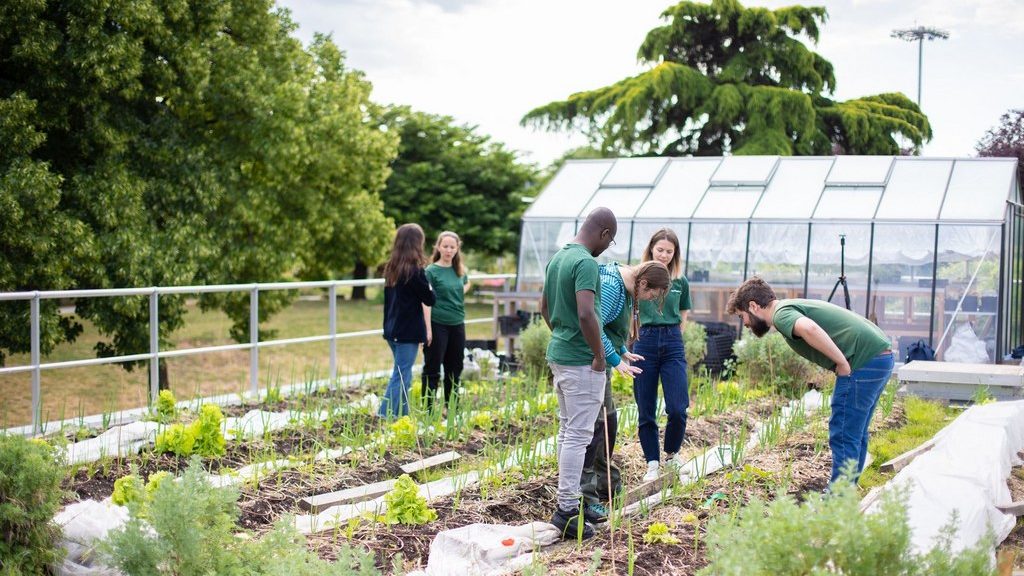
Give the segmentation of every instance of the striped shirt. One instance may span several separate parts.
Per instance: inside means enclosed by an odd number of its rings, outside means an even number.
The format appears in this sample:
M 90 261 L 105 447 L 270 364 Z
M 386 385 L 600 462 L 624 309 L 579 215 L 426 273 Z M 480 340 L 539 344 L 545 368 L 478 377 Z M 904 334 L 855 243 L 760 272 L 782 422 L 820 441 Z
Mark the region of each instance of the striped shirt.
M 605 327 L 618 319 L 627 303 L 627 292 L 618 267 L 618 263 L 613 262 L 599 266 L 599 278 L 601 285 L 599 308 L 602 321 L 601 337 L 607 364 L 611 367 L 617 366 L 621 361 L 621 354 L 626 353 L 626 347 L 621 343 L 618 350 L 609 337 Z

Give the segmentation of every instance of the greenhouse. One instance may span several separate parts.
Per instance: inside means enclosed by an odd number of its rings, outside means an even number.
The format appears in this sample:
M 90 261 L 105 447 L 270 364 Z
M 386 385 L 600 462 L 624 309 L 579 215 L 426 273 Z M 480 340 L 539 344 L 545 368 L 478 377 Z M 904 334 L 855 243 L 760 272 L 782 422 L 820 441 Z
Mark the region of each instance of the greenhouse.
M 877 322 L 903 353 L 909 343 L 925 340 L 936 350 L 938 359 L 983 362 L 1007 361 L 1022 341 L 1022 259 L 1024 226 L 1016 159 L 865 156 L 808 157 L 732 156 L 679 158 L 646 157 L 566 162 L 523 216 L 517 291 L 539 291 L 548 259 L 574 236 L 576 228 L 593 208 L 606 205 L 618 218 L 617 242 L 600 259 L 637 263 L 651 234 L 663 226 L 677 233 L 694 304 L 690 317 L 696 320 L 738 322 L 723 313 L 729 293 L 747 277 L 759 275 L 772 284 L 780 298 L 805 297 L 846 305 L 840 275 L 845 276 L 851 309 Z

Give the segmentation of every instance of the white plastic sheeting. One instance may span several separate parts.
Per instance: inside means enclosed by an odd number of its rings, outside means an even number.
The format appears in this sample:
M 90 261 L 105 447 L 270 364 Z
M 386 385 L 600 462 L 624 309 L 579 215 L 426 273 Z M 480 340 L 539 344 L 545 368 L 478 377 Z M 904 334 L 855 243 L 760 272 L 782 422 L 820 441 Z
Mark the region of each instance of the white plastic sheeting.
M 467 575 L 494 576 L 511 573 L 528 565 L 533 561 L 535 551 L 541 547 L 556 543 L 560 538 L 559 530 L 552 525 L 544 522 L 535 522 L 518 526 L 481 524 L 473 524 L 438 533 L 432 542 L 427 566 L 424 571 L 413 572 L 408 576 L 463 576 Z
M 129 516 L 127 508 L 115 505 L 108 498 L 102 501 L 88 500 L 68 505 L 54 517 L 54 522 L 63 529 L 62 546 L 68 553 L 57 573 L 61 576 L 120 576 L 120 572 L 97 562 L 95 551 L 97 543 L 106 537 L 109 531 L 122 527 L 127 521 Z
M 883 491 L 902 485 L 908 488 L 908 512 L 913 546 L 916 552 L 923 553 L 932 548 L 941 528 L 947 525 L 955 512 L 957 516 L 956 533 L 951 547 L 954 553 L 976 545 L 991 528 L 999 542 L 1006 538 L 1016 523 L 1014 515 L 1001 513 L 995 506 L 1010 504 L 1011 497 L 1006 481 L 1013 466 L 1021 464 L 1018 453 L 1024 446 L 1024 400 L 972 406 L 936 435 L 934 447 L 914 460 L 885 485 Z M 869 514 L 879 508 L 877 500 L 866 509 Z

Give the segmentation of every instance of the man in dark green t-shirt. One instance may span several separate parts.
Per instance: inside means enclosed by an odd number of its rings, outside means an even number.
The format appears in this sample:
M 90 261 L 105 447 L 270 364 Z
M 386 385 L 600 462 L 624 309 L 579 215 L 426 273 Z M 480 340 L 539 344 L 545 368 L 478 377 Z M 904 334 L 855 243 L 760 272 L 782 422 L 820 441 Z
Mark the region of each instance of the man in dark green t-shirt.
M 727 314 L 738 314 L 744 323 L 756 336 L 763 337 L 773 326 L 796 353 L 823 368 L 835 372 L 837 376 L 832 399 L 832 415 L 829 422 L 829 441 L 833 459 L 831 481 L 835 481 L 850 460 L 855 465 L 853 481 L 857 481 L 867 456 L 868 428 L 876 405 L 894 369 L 889 338 L 878 327 L 859 315 L 824 301 L 801 299 L 778 300 L 772 288 L 761 278 L 755 277 L 746 281 L 732 295 L 727 305 Z
M 601 338 L 601 320 L 597 306 L 600 296 L 599 268 L 595 259 L 613 243 L 618 228 L 614 214 L 608 208 L 597 208 L 588 215 L 575 238 L 552 257 L 545 270 L 545 283 L 541 301 L 541 312 L 552 333 L 546 356 L 551 369 L 559 405 L 559 430 L 557 440 L 559 475 L 556 510 L 551 521 L 565 538 L 590 537 L 594 532 L 590 522 L 582 520 L 580 483 L 585 451 L 593 436 L 594 424 L 604 400 L 606 363 Z

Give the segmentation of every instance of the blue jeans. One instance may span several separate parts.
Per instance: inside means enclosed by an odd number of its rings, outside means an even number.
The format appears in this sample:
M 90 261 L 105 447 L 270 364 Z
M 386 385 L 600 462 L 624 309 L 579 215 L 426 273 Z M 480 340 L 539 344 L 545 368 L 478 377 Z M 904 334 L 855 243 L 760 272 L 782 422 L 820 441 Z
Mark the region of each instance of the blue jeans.
M 832 413 L 829 423 L 829 443 L 832 454 L 833 463 L 830 483 L 837 480 L 845 465 L 852 460 L 856 465 L 856 475 L 852 480 L 856 482 L 865 462 L 868 444 L 868 428 L 877 403 L 889 380 L 894 367 L 894 361 L 891 352 L 874 357 L 864 366 L 856 370 L 847 376 L 837 376 L 831 403 Z
M 688 392 L 687 366 L 681 331 L 678 325 L 640 327 L 639 338 L 633 348 L 633 352 L 646 358 L 634 364 L 644 371 L 634 378 L 634 396 L 638 409 L 638 420 L 639 438 L 646 461 L 660 461 L 659 438 L 657 423 L 657 402 L 659 378 L 663 390 L 668 421 L 665 431 L 664 448 L 666 453 L 675 453 L 679 451 L 685 433 Z
M 387 341 L 394 358 L 394 367 L 378 412 L 379 417 L 397 417 L 407 415 L 409 411 L 409 392 L 412 381 L 412 367 L 418 352 L 419 344 L 414 342 L 404 343 Z

